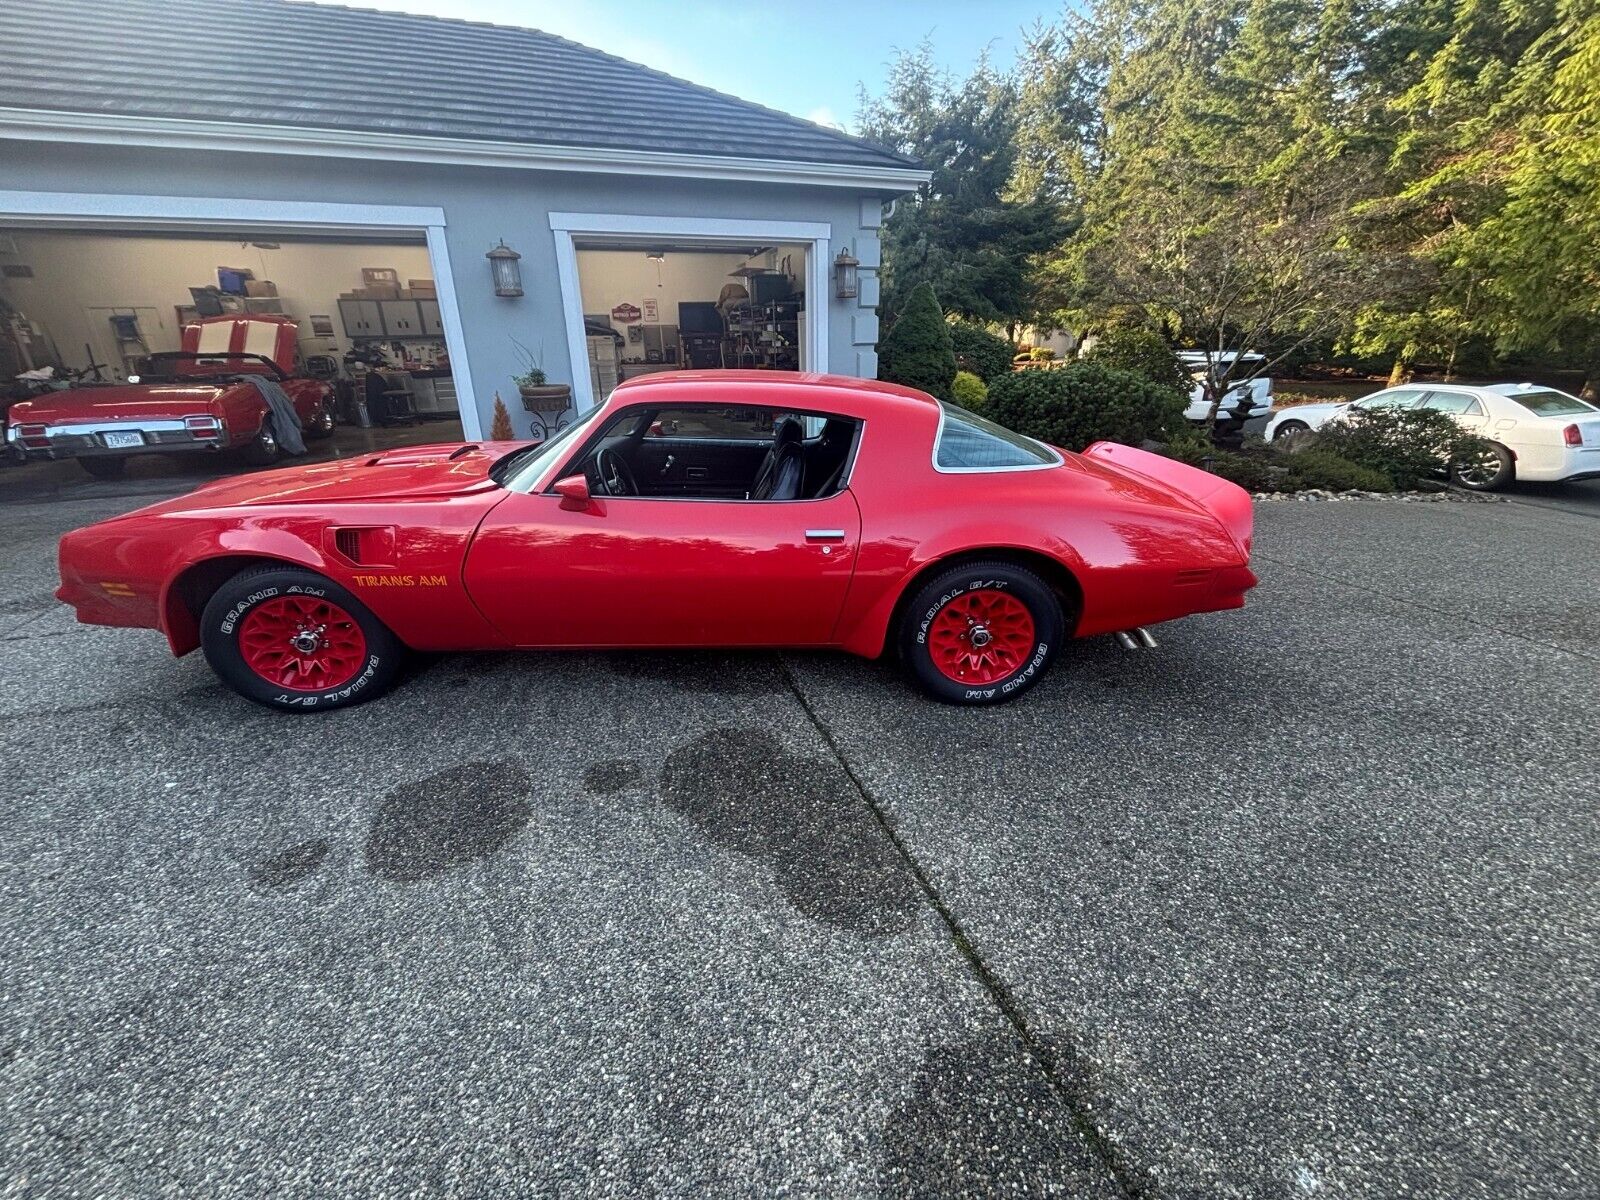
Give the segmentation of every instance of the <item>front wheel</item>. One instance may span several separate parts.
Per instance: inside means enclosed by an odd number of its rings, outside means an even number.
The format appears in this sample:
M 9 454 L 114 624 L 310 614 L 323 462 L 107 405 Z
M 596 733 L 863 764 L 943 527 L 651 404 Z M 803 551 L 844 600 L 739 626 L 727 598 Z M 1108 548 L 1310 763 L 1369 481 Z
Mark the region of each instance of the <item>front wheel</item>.
M 1045 581 L 1027 569 L 1001 562 L 974 562 L 943 571 L 918 590 L 905 611 L 899 632 L 901 654 L 918 685 L 933 698 L 952 704 L 983 705 L 1010 701 L 1034 684 L 1049 667 L 1067 630 L 1061 603 Z
M 332 436 L 335 430 L 336 420 L 332 407 L 327 401 L 319 405 L 315 415 L 309 423 L 305 426 L 304 435 L 308 440 L 321 440 Z
M 323 576 L 295 567 L 268 567 L 243 572 L 224 583 L 207 603 L 201 618 L 201 645 L 207 661 L 224 683 L 247 699 L 270 708 L 292 712 L 323 711 L 357 704 L 383 693 L 396 679 L 404 649 L 398 640 L 352 593 Z
M 1281 423 L 1274 432 L 1273 442 L 1286 442 L 1294 438 L 1309 432 L 1310 428 L 1306 423 L 1296 420 L 1288 420 Z

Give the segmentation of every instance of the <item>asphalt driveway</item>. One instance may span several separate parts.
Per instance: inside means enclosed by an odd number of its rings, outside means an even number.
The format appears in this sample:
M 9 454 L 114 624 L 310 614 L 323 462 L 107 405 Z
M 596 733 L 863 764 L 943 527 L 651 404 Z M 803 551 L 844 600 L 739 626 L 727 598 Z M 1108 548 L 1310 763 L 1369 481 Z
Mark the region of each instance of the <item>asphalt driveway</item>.
M 108 498 L 1 507 L 0 578 L 0 995 L 0 1154 L 7 1195 L 639 1194 L 1522 1197 L 1592 1195 L 1599 1054 L 1595 714 L 1600 711 L 1600 522 L 1535 504 L 1273 503 L 1258 510 L 1262 586 L 1247 609 L 1162 627 L 1159 651 L 1126 655 L 1105 639 L 1083 644 L 1021 703 L 977 714 L 924 702 L 888 666 L 809 655 L 564 655 L 442 658 L 381 703 L 297 720 L 247 706 L 148 632 L 80 628 L 50 598 L 58 532 L 135 503 Z

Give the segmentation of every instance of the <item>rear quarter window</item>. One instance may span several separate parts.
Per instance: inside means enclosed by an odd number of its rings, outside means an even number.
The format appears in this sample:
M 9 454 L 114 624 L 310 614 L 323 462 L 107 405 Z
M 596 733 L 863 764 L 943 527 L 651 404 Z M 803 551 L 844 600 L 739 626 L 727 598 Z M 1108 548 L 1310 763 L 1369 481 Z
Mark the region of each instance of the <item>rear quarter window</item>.
M 1060 464 L 1061 458 L 1049 447 L 948 403 L 941 403 L 943 414 L 935 445 L 934 462 L 937 469 L 945 471 L 976 471 L 1036 468 Z

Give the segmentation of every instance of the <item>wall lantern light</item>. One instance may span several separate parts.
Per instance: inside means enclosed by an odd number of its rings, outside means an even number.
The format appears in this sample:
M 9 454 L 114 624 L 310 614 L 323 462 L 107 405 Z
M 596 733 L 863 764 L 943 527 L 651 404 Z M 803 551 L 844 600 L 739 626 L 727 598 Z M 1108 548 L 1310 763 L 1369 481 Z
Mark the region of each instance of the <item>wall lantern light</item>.
M 525 295 L 521 283 L 519 262 L 520 254 L 506 246 L 503 239 L 485 255 L 490 262 L 495 286 L 495 295 L 501 297 L 519 297 Z
M 846 250 L 842 248 L 834 261 L 834 269 L 836 296 L 840 298 L 855 298 L 858 294 L 858 275 L 859 261 Z

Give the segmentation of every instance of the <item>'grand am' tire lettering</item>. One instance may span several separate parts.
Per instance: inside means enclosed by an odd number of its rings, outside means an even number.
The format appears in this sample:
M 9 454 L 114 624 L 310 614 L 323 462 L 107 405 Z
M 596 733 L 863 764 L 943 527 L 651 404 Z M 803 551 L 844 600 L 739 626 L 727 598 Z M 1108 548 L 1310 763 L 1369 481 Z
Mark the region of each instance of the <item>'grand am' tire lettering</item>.
M 238 620 L 251 608 L 263 601 L 280 594 L 280 588 L 270 587 L 250 594 L 231 608 L 226 613 L 220 626 L 223 632 L 231 635 Z

